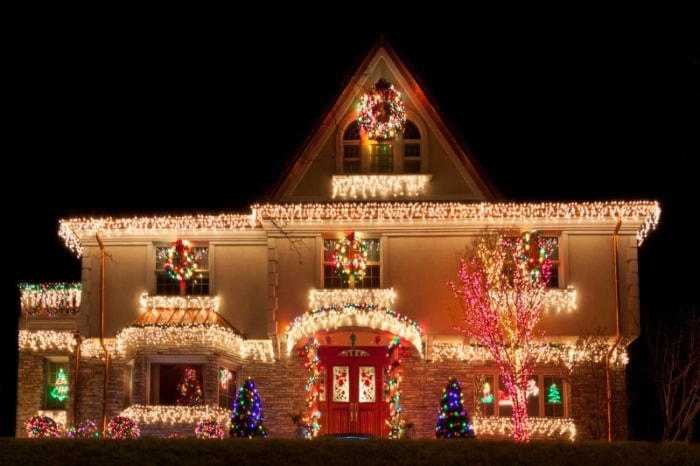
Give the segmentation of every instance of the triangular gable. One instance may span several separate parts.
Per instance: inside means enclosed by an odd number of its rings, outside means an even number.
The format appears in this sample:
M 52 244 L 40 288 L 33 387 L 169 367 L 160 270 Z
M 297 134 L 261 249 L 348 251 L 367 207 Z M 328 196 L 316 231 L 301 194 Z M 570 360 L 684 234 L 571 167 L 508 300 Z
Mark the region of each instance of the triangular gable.
M 271 192 L 270 201 L 277 203 L 337 202 L 354 201 L 433 201 L 486 202 L 502 201 L 503 197 L 458 135 L 453 134 L 446 117 L 439 112 L 417 77 L 384 38 L 380 37 L 340 91 L 339 96 L 301 147 L 289 169 L 279 180 Z M 357 110 L 361 97 L 381 79 L 393 84 L 403 99 L 407 119 L 415 122 L 420 131 L 421 163 L 420 173 L 413 172 L 404 174 L 399 166 L 391 173 L 377 173 L 372 171 L 360 173 L 344 171 L 342 134 L 357 118 Z M 399 187 L 393 190 L 386 187 L 392 184 Z

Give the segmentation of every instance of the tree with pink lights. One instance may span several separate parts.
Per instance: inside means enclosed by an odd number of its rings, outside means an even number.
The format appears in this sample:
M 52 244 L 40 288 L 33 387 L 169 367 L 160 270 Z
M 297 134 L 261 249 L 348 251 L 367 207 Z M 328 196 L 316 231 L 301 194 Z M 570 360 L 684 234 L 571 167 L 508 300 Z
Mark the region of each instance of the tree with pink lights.
M 513 434 L 515 442 L 530 442 L 526 396 L 528 383 L 534 370 L 540 352 L 544 347 L 545 333 L 537 328 L 545 302 L 547 287 L 551 273 L 550 253 L 536 231 L 531 231 L 517 237 L 501 235 L 485 235 L 477 239 L 461 261 L 458 272 L 460 287 L 453 282 L 447 283 L 463 305 L 463 323 L 455 328 L 488 349 L 499 367 L 504 383 L 513 402 Z

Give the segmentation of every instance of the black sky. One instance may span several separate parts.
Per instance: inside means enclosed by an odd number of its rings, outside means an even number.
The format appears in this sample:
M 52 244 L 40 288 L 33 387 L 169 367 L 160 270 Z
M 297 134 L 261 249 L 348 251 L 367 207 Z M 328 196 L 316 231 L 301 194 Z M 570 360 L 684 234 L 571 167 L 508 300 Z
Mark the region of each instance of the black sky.
M 640 251 L 644 306 L 696 302 L 691 293 L 691 271 L 679 235 L 697 213 L 697 158 L 700 154 L 698 12 L 664 7 L 624 7 L 508 10 L 464 7 L 398 16 L 385 7 L 366 4 L 347 20 L 327 22 L 307 12 L 271 10 L 275 18 L 309 15 L 305 21 L 279 20 L 234 11 L 120 12 L 35 12 L 15 18 L 20 30 L 11 44 L 9 97 L 13 100 L 7 132 L 4 197 L 10 208 L 5 236 L 9 253 L 4 292 L 6 352 L 16 359 L 16 324 L 19 313 L 18 282 L 79 281 L 80 265 L 57 238 L 58 219 L 77 216 L 243 212 L 270 186 L 368 48 L 382 35 L 414 69 L 439 107 L 465 139 L 502 192 L 511 200 L 617 200 L 652 199 L 662 201 L 661 227 Z M 15 380 L 4 377 L 0 387 L 2 435 L 14 435 Z M 676 289 L 671 302 L 659 290 Z M 16 374 L 16 366 L 2 372 Z

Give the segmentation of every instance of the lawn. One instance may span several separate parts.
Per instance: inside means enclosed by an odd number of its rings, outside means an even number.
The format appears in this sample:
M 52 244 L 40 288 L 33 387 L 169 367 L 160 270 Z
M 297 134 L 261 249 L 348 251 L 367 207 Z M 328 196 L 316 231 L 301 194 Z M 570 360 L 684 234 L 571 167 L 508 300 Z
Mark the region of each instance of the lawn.
M 211 439 L 175 439 L 141 438 L 133 440 L 98 439 L 31 439 L 0 437 L 0 466 L 54 464 L 63 466 L 78 465 L 122 466 L 159 465 L 203 465 L 210 466 L 236 464 L 245 465 L 313 465 L 334 466 L 357 465 L 367 466 L 376 465 L 508 465 L 606 465 L 610 466 L 639 465 L 700 466 L 700 443 L 612 442 L 575 442 L 535 441 L 525 444 L 503 441 L 471 439 L 430 439 L 410 440 L 318 438 L 313 440 L 293 439 L 243 439 L 239 438 Z

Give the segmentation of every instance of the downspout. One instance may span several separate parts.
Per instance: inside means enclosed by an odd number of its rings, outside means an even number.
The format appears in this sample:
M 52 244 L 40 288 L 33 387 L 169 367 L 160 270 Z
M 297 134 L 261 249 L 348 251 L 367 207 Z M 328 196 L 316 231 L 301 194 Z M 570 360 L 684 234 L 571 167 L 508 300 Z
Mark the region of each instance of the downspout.
M 79 364 L 81 352 L 81 345 L 82 341 L 79 332 L 74 332 L 73 336 L 76 341 L 76 348 L 74 368 L 74 378 L 73 393 L 74 391 L 73 400 L 73 418 L 74 422 L 78 419 L 77 417 L 78 401 L 77 397 L 78 391 L 79 369 L 80 368 Z
M 107 409 L 108 383 L 109 379 L 108 376 L 110 355 L 104 341 L 104 323 L 105 283 L 105 249 L 99 234 L 96 234 L 96 238 L 99 244 L 101 255 L 101 269 L 100 300 L 100 343 L 105 355 L 105 363 L 103 383 L 103 399 L 102 422 L 103 432 L 106 432 L 107 422 Z
M 610 360 L 621 339 L 619 283 L 618 254 L 618 234 L 621 224 L 621 218 L 618 219 L 613 235 L 613 258 L 615 285 L 615 306 L 616 328 L 616 338 L 614 343 L 611 347 L 605 358 L 606 369 L 607 413 L 607 427 L 608 441 L 612 442 L 612 389 Z

